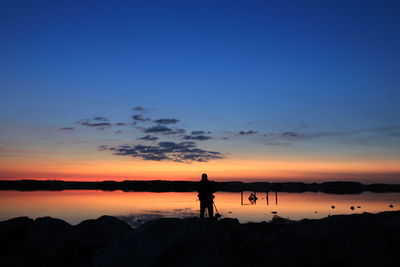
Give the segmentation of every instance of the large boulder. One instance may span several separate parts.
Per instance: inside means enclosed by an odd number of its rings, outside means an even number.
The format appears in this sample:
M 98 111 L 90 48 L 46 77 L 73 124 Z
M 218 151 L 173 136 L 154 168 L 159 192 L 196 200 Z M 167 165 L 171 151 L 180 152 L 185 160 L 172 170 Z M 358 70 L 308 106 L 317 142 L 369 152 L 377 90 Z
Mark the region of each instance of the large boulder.
M 120 236 L 132 230 L 132 227 L 123 221 L 111 216 L 101 216 L 100 218 L 94 219 L 86 220 L 75 226 L 73 228 L 74 235 L 81 240 L 83 246 L 85 246 L 89 251 L 93 252 L 103 246 L 107 243 Z
M 12 219 L 0 222 L 0 254 L 8 254 L 17 247 L 20 243 L 25 237 L 26 233 L 33 221 L 33 220 L 27 217 L 18 217 Z
M 29 256 L 37 263 L 43 263 L 52 265 L 63 266 L 69 265 L 73 266 L 80 265 L 91 265 L 93 253 L 100 248 L 115 238 L 120 236 L 133 229 L 128 224 L 116 218 L 109 216 L 103 216 L 94 220 L 86 220 L 75 226 L 73 226 L 62 220 L 49 217 L 39 218 L 34 221 L 27 232 L 23 245 Z
M 65 249 L 72 236 L 72 226 L 63 220 L 49 217 L 43 217 L 35 220 L 31 225 L 26 235 L 23 245 L 31 256 L 39 261 L 52 262 L 63 259 L 65 256 Z
M 0 222 L 0 266 L 20 266 L 18 267 L 27 266 L 31 266 L 30 261 L 26 257 L 25 253 L 22 248 L 21 245 L 29 228 L 33 221 L 33 220 L 27 217 L 20 217 Z
M 246 239 L 236 252 L 243 264 L 247 261 L 247 266 L 256 266 L 261 263 L 279 266 L 388 266 L 394 266 L 397 260 L 395 251 L 399 249 L 400 239 L 389 233 L 400 227 L 399 221 L 394 218 L 388 218 L 381 214 L 357 214 L 353 215 L 333 216 L 318 220 L 313 220 L 290 224 L 283 224 L 268 235 L 260 236 L 255 236 L 251 239 Z M 389 236 L 394 237 L 389 240 Z
M 134 231 L 119 239 L 112 242 L 96 253 L 95 259 L 95 266 L 201 266 L 213 266 L 228 265 L 233 263 L 225 248 L 224 244 L 228 242 L 229 237 L 225 227 L 221 227 L 221 224 L 216 221 L 206 220 L 202 220 L 194 218 L 186 219 L 179 219 L 166 218 L 146 223 Z M 240 225 L 237 221 L 229 223 Z

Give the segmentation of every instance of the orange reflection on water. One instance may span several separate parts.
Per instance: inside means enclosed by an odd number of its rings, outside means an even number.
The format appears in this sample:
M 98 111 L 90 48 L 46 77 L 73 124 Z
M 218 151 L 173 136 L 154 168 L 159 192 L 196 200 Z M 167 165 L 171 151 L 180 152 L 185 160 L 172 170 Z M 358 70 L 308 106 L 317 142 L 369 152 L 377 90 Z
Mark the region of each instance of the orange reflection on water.
M 128 217 L 132 215 L 153 215 L 171 217 L 188 217 L 197 216 L 199 211 L 199 205 L 196 192 L 177 193 L 173 192 L 163 193 L 108 191 L 82 190 L 71 190 L 69 191 L 36 191 L 30 192 L 8 191 L 0 191 L 0 220 L 21 216 L 28 216 L 34 218 L 45 216 L 50 216 L 60 218 L 74 224 L 86 219 L 98 218 L 103 215 L 121 216 Z M 267 193 L 256 193 L 258 198 L 257 203 L 252 205 L 247 198 L 251 192 L 243 192 L 243 203 L 240 193 L 217 192 L 215 202 L 220 213 L 225 217 L 231 217 L 238 218 L 241 222 L 256 221 L 267 221 L 271 220 L 275 212 L 282 217 L 293 219 L 312 218 L 321 218 L 330 215 L 369 212 L 377 212 L 387 210 L 394 210 L 400 208 L 400 193 L 386 193 L 382 194 L 366 193 L 355 195 L 338 195 L 319 193 L 278 193 L 270 192 L 267 199 Z M 390 203 L 394 205 L 393 209 L 389 208 Z M 351 206 L 355 206 L 355 210 L 350 210 Z M 330 208 L 334 205 L 335 209 Z
M 44 216 L 50 216 L 64 219 L 72 223 L 77 223 L 85 219 L 94 218 L 104 215 L 120 216 L 124 215 L 150 213 L 157 213 L 182 209 L 198 209 L 197 195 L 194 193 L 160 193 L 138 192 L 106 191 L 84 190 L 71 190 L 67 191 L 36 191 L 30 192 L 8 191 L 0 192 L 0 220 L 6 219 L 19 216 L 28 216 L 34 218 Z
M 269 192 L 267 201 L 267 193 L 257 193 L 258 200 L 256 205 L 251 205 L 247 198 L 251 192 L 245 192 L 244 205 L 242 209 L 237 210 L 238 213 L 245 214 L 248 220 L 260 221 L 260 214 L 264 214 L 264 220 L 270 220 L 274 214 L 271 212 L 277 212 L 278 216 L 297 220 L 305 218 L 322 218 L 330 215 L 347 214 L 370 212 L 374 213 L 393 209 L 389 207 L 390 203 L 394 205 L 394 209 L 398 209 L 400 205 L 400 193 L 388 193 L 380 194 L 365 192 L 361 194 L 347 195 L 339 195 L 309 192 L 303 193 L 281 193 Z M 330 206 L 335 206 L 334 210 Z M 353 205 L 354 210 L 350 209 Z

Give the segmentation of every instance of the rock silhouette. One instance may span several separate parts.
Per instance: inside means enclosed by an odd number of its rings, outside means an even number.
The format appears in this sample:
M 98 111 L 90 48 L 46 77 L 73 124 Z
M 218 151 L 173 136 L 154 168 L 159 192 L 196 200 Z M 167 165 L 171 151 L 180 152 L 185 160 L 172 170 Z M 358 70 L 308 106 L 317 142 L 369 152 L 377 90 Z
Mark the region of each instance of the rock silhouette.
M 240 224 L 237 219 L 203 220 L 196 218 L 179 219 L 167 218 L 147 222 L 135 229 L 117 218 L 106 216 L 93 220 L 88 220 L 74 226 L 58 219 L 46 217 L 33 220 L 26 217 L 22 217 L 0 222 L 0 266 L 175 266 L 324 266 L 397 266 L 400 240 L 400 210 L 375 214 L 368 213 L 348 215 L 336 215 L 317 220 L 306 219 L 299 221 L 293 221 L 277 216 L 270 222 Z

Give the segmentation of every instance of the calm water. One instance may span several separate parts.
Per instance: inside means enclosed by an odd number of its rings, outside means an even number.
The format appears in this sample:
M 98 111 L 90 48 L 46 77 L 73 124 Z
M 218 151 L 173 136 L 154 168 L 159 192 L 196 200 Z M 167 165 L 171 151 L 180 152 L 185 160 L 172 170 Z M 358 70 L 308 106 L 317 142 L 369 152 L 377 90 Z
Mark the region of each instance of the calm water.
M 196 193 L 192 192 L 178 193 L 173 192 L 164 193 L 135 192 L 80 190 L 58 192 L 44 191 L 29 192 L 9 191 L 0 191 L 0 221 L 20 216 L 27 216 L 34 218 L 45 216 L 57 217 L 65 220 L 72 224 L 76 224 L 86 219 L 98 218 L 102 215 L 110 215 L 122 218 L 135 225 L 152 218 L 169 217 L 187 217 L 198 216 L 199 206 Z M 240 193 L 217 192 L 215 200 L 216 206 L 223 217 L 236 217 L 242 222 L 258 222 L 271 220 L 275 211 L 279 216 L 296 220 L 304 218 L 321 218 L 329 215 L 384 211 L 389 210 L 398 210 L 400 206 L 400 193 L 364 193 L 356 195 L 338 195 L 319 193 L 268 193 L 268 199 L 266 193 L 256 193 L 258 200 L 253 204 L 247 199 L 252 192 L 243 192 L 243 201 Z M 355 210 L 350 210 L 351 206 L 355 206 Z M 391 203 L 394 207 L 390 208 Z M 335 209 L 330 208 L 334 205 Z

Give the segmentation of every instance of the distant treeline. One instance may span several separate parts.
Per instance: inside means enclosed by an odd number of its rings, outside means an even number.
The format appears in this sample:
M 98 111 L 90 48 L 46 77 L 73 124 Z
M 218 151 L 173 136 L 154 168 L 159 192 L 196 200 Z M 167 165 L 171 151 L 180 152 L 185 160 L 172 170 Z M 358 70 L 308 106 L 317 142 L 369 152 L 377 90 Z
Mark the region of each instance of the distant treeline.
M 128 180 L 119 182 L 115 181 L 87 182 L 48 180 L 2 180 L 0 183 L 0 190 L 12 190 L 27 191 L 48 190 L 52 191 L 67 190 L 100 190 L 111 191 L 115 190 L 130 191 L 153 192 L 192 192 L 197 190 L 197 182 L 193 181 L 166 181 L 162 180 L 144 181 L 132 181 Z M 358 182 L 337 181 L 337 182 L 310 183 L 294 182 L 275 183 L 263 182 L 243 183 L 245 182 L 214 182 L 218 191 L 231 192 L 251 191 L 264 192 L 320 192 L 338 194 L 357 194 L 365 191 L 374 192 L 400 192 L 400 184 L 362 184 Z

